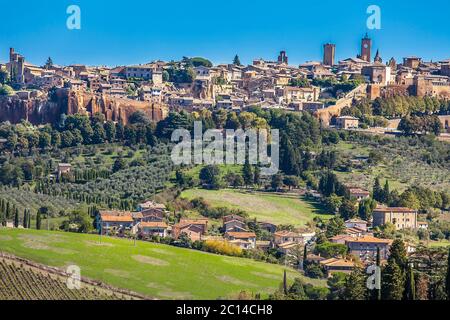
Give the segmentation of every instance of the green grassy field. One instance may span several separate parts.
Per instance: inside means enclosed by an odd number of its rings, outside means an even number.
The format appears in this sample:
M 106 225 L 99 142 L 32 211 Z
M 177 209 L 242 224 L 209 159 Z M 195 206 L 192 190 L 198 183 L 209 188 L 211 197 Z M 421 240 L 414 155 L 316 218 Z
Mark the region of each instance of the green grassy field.
M 238 190 L 227 189 L 223 190 L 214 190 L 192 189 L 183 192 L 181 196 L 188 199 L 202 197 L 214 207 L 225 207 L 244 210 L 249 214 L 251 218 L 256 218 L 260 221 L 270 222 L 276 224 L 291 224 L 298 227 L 303 226 L 317 216 L 327 219 L 333 216 L 326 214 L 318 203 L 313 202 L 301 197 L 283 196 L 284 195 L 256 192 L 252 193 Z
M 140 241 L 134 246 L 130 240 L 103 237 L 100 243 L 100 236 L 44 231 L 0 228 L 0 250 L 47 265 L 63 268 L 69 265 L 78 265 L 81 269 L 81 275 L 104 282 L 117 287 L 124 288 L 153 297 L 164 299 L 200 299 L 233 298 L 243 290 L 266 295 L 276 290 L 282 281 L 284 267 L 258 262 L 248 259 L 215 255 L 202 252 Z M 304 278 L 306 282 L 325 287 L 325 281 Z M 287 274 L 290 281 L 302 275 L 290 269 Z

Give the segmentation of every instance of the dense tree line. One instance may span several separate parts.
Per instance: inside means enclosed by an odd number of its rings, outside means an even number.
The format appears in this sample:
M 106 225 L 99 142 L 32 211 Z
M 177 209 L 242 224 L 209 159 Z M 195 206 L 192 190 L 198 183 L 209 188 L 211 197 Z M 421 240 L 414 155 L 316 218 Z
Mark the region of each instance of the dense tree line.
M 433 134 L 437 136 L 440 135 L 443 130 L 443 126 L 438 116 L 434 115 L 426 115 L 418 116 L 414 115 L 410 116 L 409 115 L 402 118 L 399 125 L 398 129 L 402 131 L 407 135 L 422 134 Z
M 335 273 L 328 281 L 328 285 L 330 292 L 327 299 L 336 300 L 446 300 L 450 295 L 450 284 L 449 282 L 450 272 L 447 249 L 419 247 L 415 253 L 408 257 L 403 241 L 399 240 L 394 240 L 391 247 L 390 254 L 386 264 L 382 266 L 378 255 L 376 265 L 381 266 L 381 291 L 376 288 L 370 290 L 367 286 L 369 276 L 362 267 L 357 268 L 349 275 L 341 273 Z

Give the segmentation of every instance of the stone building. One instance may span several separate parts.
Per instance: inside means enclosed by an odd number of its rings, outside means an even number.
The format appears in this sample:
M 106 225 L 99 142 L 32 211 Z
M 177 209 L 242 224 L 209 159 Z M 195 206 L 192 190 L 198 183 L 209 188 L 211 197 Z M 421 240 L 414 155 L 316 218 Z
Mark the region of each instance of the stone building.
M 441 98 L 445 99 L 450 98 L 450 82 L 449 78 L 445 76 L 433 75 L 416 75 L 413 79 L 413 91 L 415 95 L 419 97 L 430 96 Z
M 376 62 L 373 64 L 368 66 L 364 66 L 362 69 L 362 75 L 366 77 L 371 83 L 378 84 L 385 86 L 391 83 L 391 68 L 387 66 L 380 62 Z
M 422 59 L 417 57 L 405 57 L 403 61 L 403 66 L 407 67 L 408 68 L 415 69 L 419 68 L 420 65 L 422 61 Z
M 336 126 L 341 129 L 345 129 L 345 130 L 357 128 L 359 127 L 359 119 L 354 117 L 348 116 L 342 116 L 336 118 Z
M 387 222 L 391 223 L 395 226 L 396 230 L 411 229 L 417 229 L 418 226 L 417 221 L 417 210 L 412 209 L 408 208 L 398 207 L 377 207 L 373 213 L 373 227 L 384 226 Z

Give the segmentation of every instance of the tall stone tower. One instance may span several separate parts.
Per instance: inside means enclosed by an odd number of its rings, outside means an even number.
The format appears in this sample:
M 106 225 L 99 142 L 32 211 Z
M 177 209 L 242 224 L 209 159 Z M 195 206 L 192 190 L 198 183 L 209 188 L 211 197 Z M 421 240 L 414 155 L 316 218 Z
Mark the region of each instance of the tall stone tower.
M 332 66 L 334 65 L 335 57 L 335 48 L 336 48 L 335 44 L 332 44 L 328 43 L 324 45 L 324 53 L 323 64 L 327 66 Z
M 10 60 L 8 66 L 9 64 L 9 70 L 10 76 L 12 81 L 16 83 L 23 83 L 24 81 L 25 62 L 25 58 L 19 54 L 15 52 L 14 48 L 10 48 L 9 55 Z
M 288 62 L 288 58 L 285 51 L 281 51 L 278 57 L 278 63 L 281 64 L 286 64 L 287 66 Z
M 371 62 L 371 56 L 372 40 L 369 38 L 367 32 L 365 36 L 362 40 L 361 47 L 361 54 L 360 58 L 368 62 Z

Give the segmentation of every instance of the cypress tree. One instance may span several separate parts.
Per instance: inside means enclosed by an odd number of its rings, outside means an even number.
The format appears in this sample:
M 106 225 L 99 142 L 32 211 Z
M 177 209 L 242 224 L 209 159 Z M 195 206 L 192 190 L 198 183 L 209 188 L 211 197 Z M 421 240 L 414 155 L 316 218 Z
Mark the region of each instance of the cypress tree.
M 39 230 L 41 229 L 41 214 L 40 210 L 38 210 L 36 218 L 36 229 Z
M 233 60 L 233 64 L 239 66 L 241 66 L 241 64 L 239 56 L 236 54 Z
M 4 212 L 0 210 L 0 225 L 3 226 L 4 226 L 5 222 L 5 216 Z
M 10 217 L 10 203 L 8 202 L 7 201 L 6 206 L 5 215 L 7 221 Z
M 416 300 L 415 283 L 414 275 L 413 270 L 410 266 L 408 269 L 408 271 L 406 277 L 405 299 L 408 300 Z
M 375 180 L 373 188 L 373 197 L 376 201 L 381 202 L 383 202 L 383 191 L 381 187 L 380 180 L 378 177 Z
M 390 200 L 391 196 L 390 198 L 390 191 L 389 182 L 387 179 L 383 190 L 383 202 L 387 204 L 389 204 Z
M 390 249 L 390 253 L 389 260 L 394 260 L 399 267 L 400 267 L 401 271 L 405 273 L 407 268 L 407 260 L 408 262 L 406 249 L 403 241 L 398 239 L 397 239 L 393 241 L 393 242 Z
M 14 227 L 17 228 L 19 227 L 19 212 L 17 208 L 16 208 L 14 216 Z
M 386 267 L 383 272 L 382 291 L 382 296 L 384 300 L 402 300 L 405 286 L 404 283 L 405 283 L 404 276 L 399 266 L 394 259 L 389 259 Z
M 448 257 L 447 268 L 447 272 L 446 277 L 445 288 L 447 296 L 447 300 L 450 300 L 450 247 L 449 249 Z
M 284 270 L 283 283 L 283 290 L 285 295 L 289 294 L 288 293 L 287 282 L 287 277 L 286 270 Z
M 24 209 L 23 220 L 23 227 L 26 228 L 27 228 L 28 219 L 27 216 L 27 209 Z
M 253 184 L 254 179 L 251 165 L 250 164 L 248 158 L 247 158 L 243 167 L 243 178 L 246 186 Z
M 253 180 L 254 184 L 256 184 L 258 187 L 261 183 L 260 172 L 260 168 L 257 164 L 255 167 L 254 165 L 254 170 L 253 174 L 254 178 Z
M 28 211 L 28 221 L 27 225 L 30 230 L 31 227 L 31 212 L 29 208 Z
M 380 249 L 381 248 L 377 247 L 376 265 L 377 265 L 378 270 L 381 270 L 381 256 Z M 376 288 L 376 300 L 381 300 L 381 288 Z M 381 276 L 381 273 L 380 274 Z M 381 281 L 380 282 L 381 284 Z
M 346 300 L 366 300 L 368 291 L 366 285 L 366 276 L 362 268 L 356 268 L 348 277 L 346 280 L 344 290 L 344 296 Z

